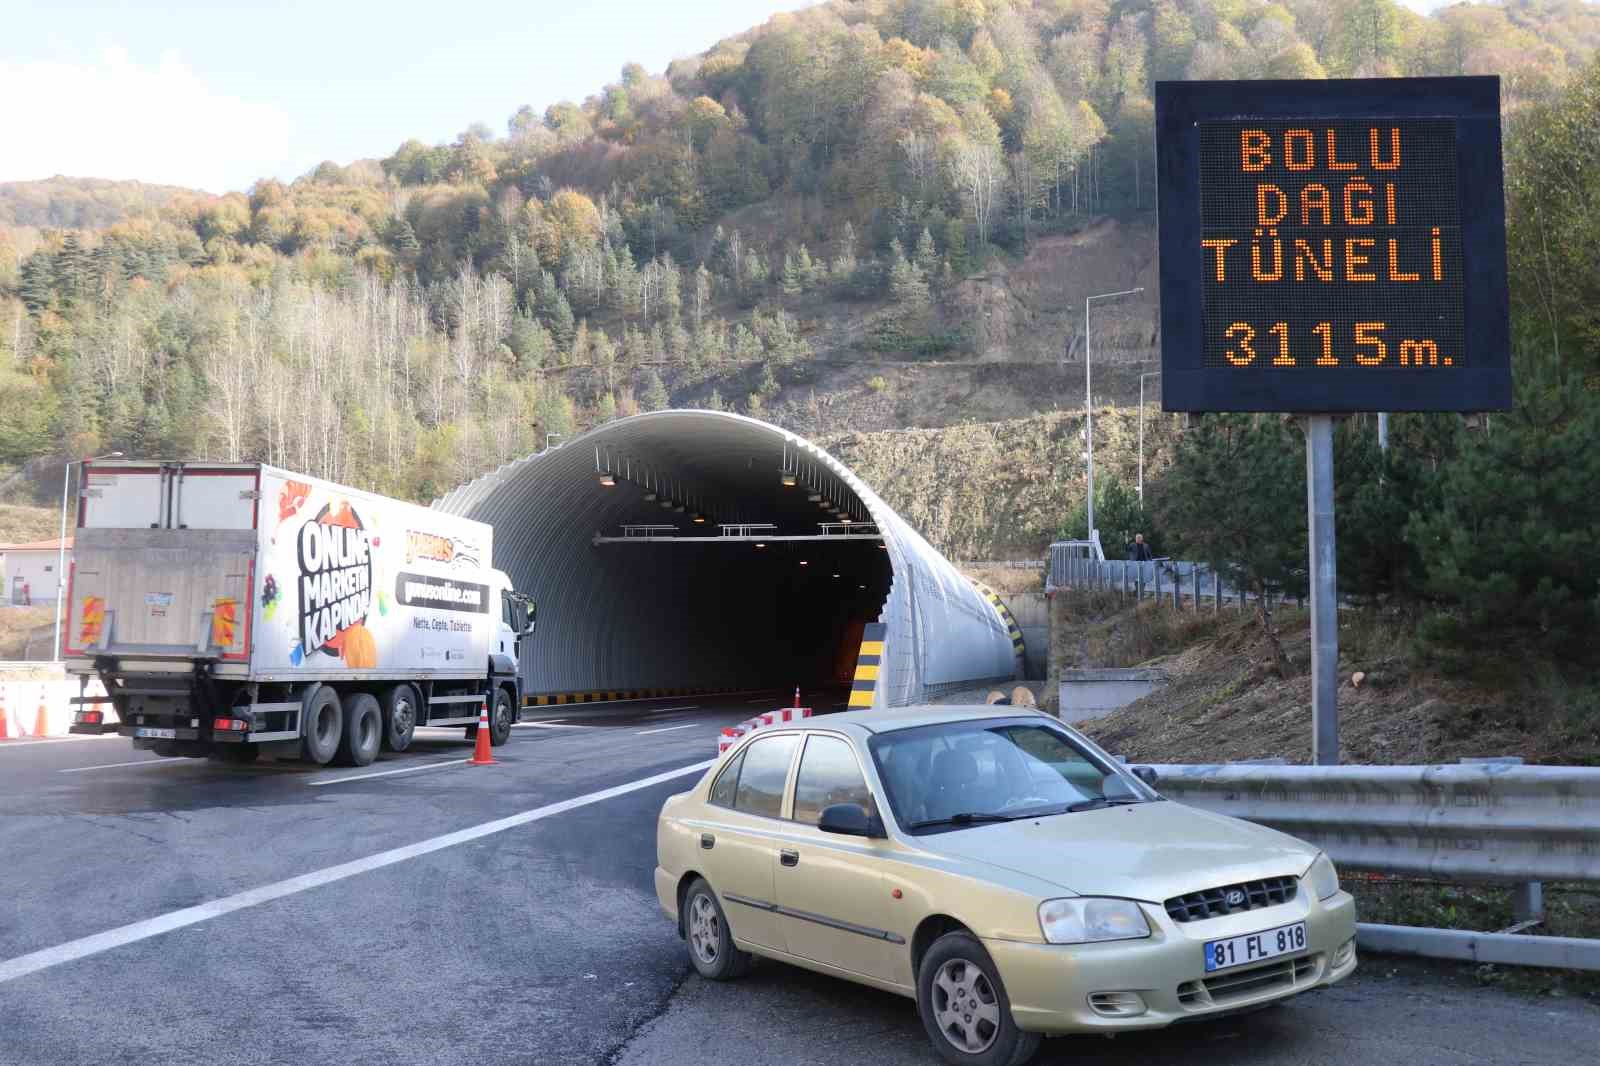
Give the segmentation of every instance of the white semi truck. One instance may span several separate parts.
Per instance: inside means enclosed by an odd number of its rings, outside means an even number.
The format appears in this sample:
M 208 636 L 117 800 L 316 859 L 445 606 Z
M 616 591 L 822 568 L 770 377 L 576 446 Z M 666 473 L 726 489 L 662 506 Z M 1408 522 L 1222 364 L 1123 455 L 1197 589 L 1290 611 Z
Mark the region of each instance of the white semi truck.
M 481 705 L 488 704 L 491 742 L 505 743 L 522 704 L 518 645 L 534 630 L 534 604 L 492 566 L 492 528 L 486 524 L 260 464 L 120 461 L 86 463 L 78 506 L 63 644 L 68 671 L 81 678 L 74 733 L 120 732 L 138 747 L 166 754 L 250 761 L 263 751 L 358 766 L 371 763 L 381 748 L 404 751 L 418 726 L 463 726 L 474 737 Z M 106 698 L 87 697 L 87 682 L 99 678 Z

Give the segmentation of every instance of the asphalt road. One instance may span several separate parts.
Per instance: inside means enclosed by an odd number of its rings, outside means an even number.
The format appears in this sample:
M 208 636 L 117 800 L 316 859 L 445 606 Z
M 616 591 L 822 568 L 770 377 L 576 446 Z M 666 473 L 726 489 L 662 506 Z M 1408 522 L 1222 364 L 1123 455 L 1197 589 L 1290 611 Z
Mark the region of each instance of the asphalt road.
M 132 1063 L 647 1064 L 931 1063 L 933 1059 L 909 1001 L 769 963 L 741 982 L 717 986 L 690 976 L 683 947 L 653 901 L 654 817 L 664 797 L 689 785 L 715 750 L 716 730 L 774 703 L 769 697 L 733 696 L 552 709 L 518 728 L 491 768 L 463 765 L 470 748 L 458 730 L 421 732 L 413 750 L 357 771 L 271 762 L 248 767 L 156 758 L 114 738 L 0 745 L 0 1065 L 11 1066 Z M 1259 1015 L 1147 1036 L 1049 1041 L 1041 1061 L 1185 1063 L 1201 1054 L 1232 1063 L 1579 1063 L 1592 1061 L 1600 1013 L 1592 1004 L 1525 998 L 1442 978 L 1441 972 L 1369 959 L 1353 981 Z

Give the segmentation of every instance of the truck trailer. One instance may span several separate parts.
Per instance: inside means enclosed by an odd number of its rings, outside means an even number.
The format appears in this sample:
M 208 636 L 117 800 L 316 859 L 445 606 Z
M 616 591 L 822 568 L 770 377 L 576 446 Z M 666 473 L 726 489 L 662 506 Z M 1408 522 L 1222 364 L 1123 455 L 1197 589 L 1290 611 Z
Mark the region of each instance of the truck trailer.
M 261 753 L 361 766 L 371 763 L 381 749 L 406 750 L 417 726 L 461 726 L 474 737 L 485 705 L 493 745 L 505 743 L 523 702 L 518 653 L 535 626 L 534 603 L 493 566 L 492 526 L 262 464 L 117 460 L 86 463 L 81 480 L 63 643 L 67 670 L 81 679 L 73 733 L 117 732 L 160 754 L 252 761 Z M 90 678 L 103 682 L 105 698 L 85 694 Z

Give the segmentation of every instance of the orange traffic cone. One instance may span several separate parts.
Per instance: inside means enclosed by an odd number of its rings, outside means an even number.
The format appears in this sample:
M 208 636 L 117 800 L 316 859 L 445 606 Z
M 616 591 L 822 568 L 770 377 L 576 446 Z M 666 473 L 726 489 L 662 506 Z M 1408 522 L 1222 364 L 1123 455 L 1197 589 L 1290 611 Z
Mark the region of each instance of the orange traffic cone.
M 480 704 L 479 720 L 476 734 L 474 755 L 467 761 L 471 765 L 490 765 L 496 763 L 491 754 L 491 743 L 490 739 L 487 700 Z
M 49 732 L 48 710 L 42 697 L 36 712 L 33 735 L 40 737 L 47 736 Z
M 9 726 L 3 700 L 0 700 L 0 742 L 9 738 Z
M 797 685 L 794 692 L 794 697 L 792 706 L 798 709 L 801 705 L 800 700 L 800 689 Z

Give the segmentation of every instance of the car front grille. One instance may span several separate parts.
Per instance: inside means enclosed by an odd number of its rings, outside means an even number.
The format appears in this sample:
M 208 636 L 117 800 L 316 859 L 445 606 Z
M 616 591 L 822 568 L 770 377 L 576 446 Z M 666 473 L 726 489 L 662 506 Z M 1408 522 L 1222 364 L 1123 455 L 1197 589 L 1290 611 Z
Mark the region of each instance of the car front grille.
M 1277 905 L 1293 900 L 1297 893 L 1298 879 L 1292 876 L 1282 876 L 1249 881 L 1207 889 L 1170 898 L 1164 903 L 1167 913 L 1176 921 L 1184 923 Z
M 1320 968 L 1322 956 L 1317 954 L 1271 962 L 1215 975 L 1206 979 L 1186 981 L 1177 986 L 1176 993 L 1179 1003 L 1190 1010 L 1222 1005 L 1272 992 L 1288 990 L 1314 981 Z

